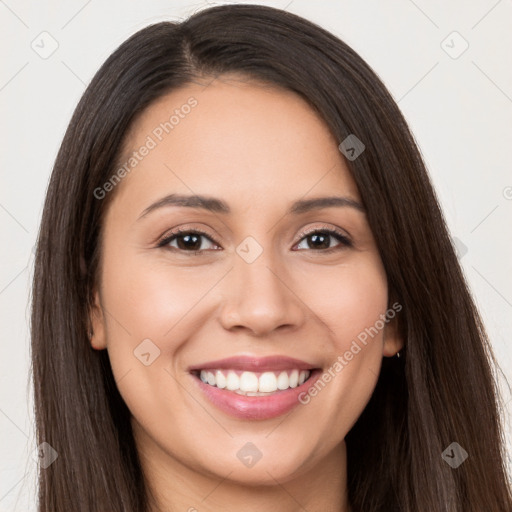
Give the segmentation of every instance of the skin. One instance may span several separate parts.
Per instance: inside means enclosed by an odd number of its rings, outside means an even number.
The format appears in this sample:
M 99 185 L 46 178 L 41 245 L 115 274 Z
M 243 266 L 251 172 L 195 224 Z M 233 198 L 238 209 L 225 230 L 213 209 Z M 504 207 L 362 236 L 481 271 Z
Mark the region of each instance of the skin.
M 365 407 L 375 387 L 383 356 L 393 356 L 403 345 L 392 320 L 306 405 L 298 405 L 290 414 L 267 420 L 241 420 L 219 410 L 202 395 L 187 368 L 193 365 L 236 355 L 288 355 L 327 369 L 348 350 L 354 339 L 388 310 L 387 278 L 365 213 L 351 206 L 322 208 L 295 215 L 286 212 L 295 200 L 337 195 L 361 202 L 359 193 L 334 138 L 323 121 L 297 94 L 225 74 L 208 85 L 193 84 L 165 95 L 140 115 L 127 137 L 120 162 L 124 162 L 169 115 L 193 96 L 199 103 L 117 186 L 103 222 L 102 259 L 91 319 L 94 333 L 91 342 L 94 349 L 107 349 L 118 388 L 132 414 L 132 427 L 148 483 L 156 498 L 153 510 L 226 511 L 350 511 L 346 491 L 346 448 L 344 438 Z M 170 193 L 207 195 L 224 200 L 232 213 L 215 213 L 195 208 L 169 205 L 138 218 L 148 206 Z M 175 240 L 165 247 L 157 247 L 158 240 L 177 227 L 208 231 L 199 246 L 202 252 L 194 255 Z M 311 236 L 300 236 L 303 229 L 325 231 L 325 227 L 338 230 L 354 243 L 350 247 L 330 237 L 324 249 L 311 244 Z M 247 263 L 235 250 L 248 235 L 254 238 L 264 251 L 253 263 Z M 147 367 L 132 353 L 142 340 L 150 338 L 161 354 Z M 235 454 L 250 440 L 263 455 L 252 468 L 245 467 Z

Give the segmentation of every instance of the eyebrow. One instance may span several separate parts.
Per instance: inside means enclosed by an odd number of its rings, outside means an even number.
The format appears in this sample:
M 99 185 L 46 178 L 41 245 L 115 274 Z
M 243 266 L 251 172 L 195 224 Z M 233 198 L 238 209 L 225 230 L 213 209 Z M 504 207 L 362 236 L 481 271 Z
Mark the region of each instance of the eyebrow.
M 139 217 L 138 220 L 146 216 L 150 213 L 161 208 L 171 206 L 188 207 L 190 208 L 201 209 L 215 213 L 221 213 L 226 214 L 231 212 L 230 207 L 223 201 L 219 199 L 211 197 L 198 195 L 192 195 L 170 194 L 158 200 L 146 208 Z M 293 203 L 287 213 L 294 214 L 300 214 L 308 212 L 312 210 L 333 207 L 350 207 L 365 213 L 363 205 L 357 201 L 348 197 L 338 196 L 329 196 L 310 199 L 302 199 Z

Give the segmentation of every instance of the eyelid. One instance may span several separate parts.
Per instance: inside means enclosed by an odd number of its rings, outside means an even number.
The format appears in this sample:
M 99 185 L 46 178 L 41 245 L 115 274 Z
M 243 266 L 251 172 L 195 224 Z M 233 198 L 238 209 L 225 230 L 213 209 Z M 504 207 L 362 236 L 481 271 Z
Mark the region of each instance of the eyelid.
M 160 237 L 157 242 L 157 247 L 163 247 L 170 243 L 171 240 L 183 233 L 190 234 L 190 233 L 199 235 L 203 236 L 207 238 L 216 245 L 220 246 L 220 245 L 211 234 L 204 230 L 203 229 L 187 226 L 185 227 L 178 227 L 171 230 L 166 231 L 165 234 Z M 192 253 L 197 252 L 204 252 L 200 250 L 201 251 L 181 251 L 184 252 L 188 252 Z
M 344 231 L 339 228 L 335 227 L 331 225 L 324 224 L 324 225 L 305 229 L 300 232 L 298 240 L 294 245 L 295 246 L 300 242 L 306 237 L 317 232 L 327 232 L 331 234 L 339 237 L 346 246 L 352 246 L 353 244 L 351 237 Z M 315 252 L 328 252 L 331 248 L 320 251 Z M 331 249 L 335 249 L 334 247 Z

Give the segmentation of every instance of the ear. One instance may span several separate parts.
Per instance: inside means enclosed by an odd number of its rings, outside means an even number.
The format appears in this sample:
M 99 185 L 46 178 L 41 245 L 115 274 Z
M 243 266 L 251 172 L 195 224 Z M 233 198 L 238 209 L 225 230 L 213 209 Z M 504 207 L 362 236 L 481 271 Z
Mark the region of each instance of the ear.
M 99 291 L 95 290 L 94 293 L 94 298 L 93 305 L 89 313 L 90 324 L 92 333 L 89 333 L 89 337 L 92 348 L 99 350 L 105 349 L 107 347 L 106 336 L 105 315 L 103 314 L 103 310 L 101 306 Z
M 397 316 L 388 321 L 384 327 L 383 336 L 383 357 L 391 357 L 395 356 L 397 352 L 401 350 L 404 346 L 403 338 L 400 332 L 398 320 Z

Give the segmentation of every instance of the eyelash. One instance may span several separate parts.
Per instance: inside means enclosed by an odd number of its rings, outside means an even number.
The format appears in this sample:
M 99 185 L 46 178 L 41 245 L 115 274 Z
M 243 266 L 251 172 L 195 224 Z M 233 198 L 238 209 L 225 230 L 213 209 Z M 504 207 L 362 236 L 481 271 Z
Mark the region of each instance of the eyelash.
M 326 234 L 335 238 L 341 244 L 325 249 L 308 249 L 317 252 L 321 252 L 325 254 L 329 254 L 347 247 L 353 247 L 352 241 L 340 231 L 325 227 L 302 231 L 299 236 L 299 240 L 296 245 L 301 242 L 305 238 L 317 233 Z M 157 245 L 158 249 L 164 247 L 180 235 L 185 234 L 192 234 L 206 237 L 212 242 L 217 245 L 219 245 L 207 232 L 197 229 L 177 228 L 177 229 L 167 234 Z M 200 255 L 206 251 L 205 249 L 197 250 L 184 250 L 172 247 L 170 250 L 175 250 L 183 253 L 187 253 L 188 256 Z

